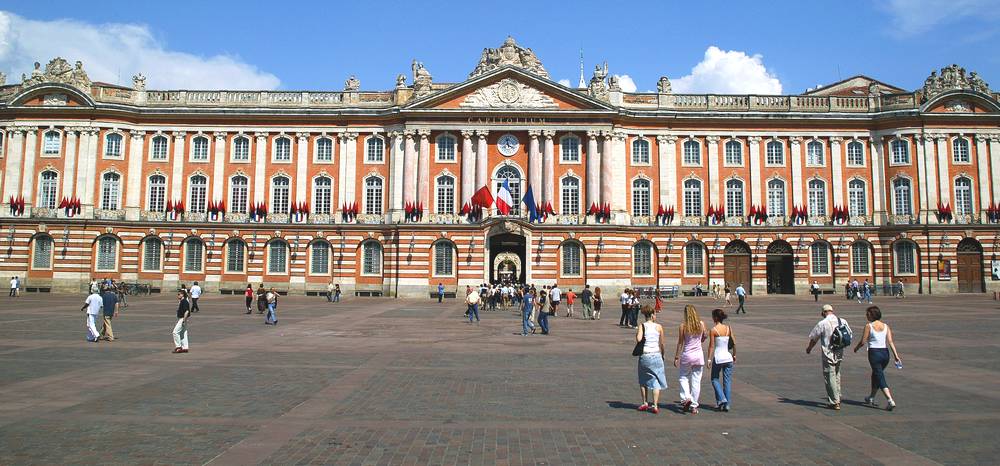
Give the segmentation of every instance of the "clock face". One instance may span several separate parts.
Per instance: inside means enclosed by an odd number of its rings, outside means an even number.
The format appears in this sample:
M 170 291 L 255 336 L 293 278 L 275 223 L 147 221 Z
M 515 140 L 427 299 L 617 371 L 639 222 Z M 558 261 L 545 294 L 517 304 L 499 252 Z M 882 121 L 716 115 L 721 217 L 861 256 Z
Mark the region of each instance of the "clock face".
M 516 136 L 512 134 L 505 134 L 499 138 L 497 145 L 500 153 L 505 156 L 511 156 L 515 154 L 519 147 L 519 142 Z

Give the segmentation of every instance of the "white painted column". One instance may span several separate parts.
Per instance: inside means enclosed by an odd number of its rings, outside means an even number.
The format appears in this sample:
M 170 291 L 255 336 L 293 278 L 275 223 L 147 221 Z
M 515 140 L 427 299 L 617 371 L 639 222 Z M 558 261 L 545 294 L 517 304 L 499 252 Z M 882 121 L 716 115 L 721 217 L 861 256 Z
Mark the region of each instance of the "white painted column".
M 145 136 L 145 132 L 133 130 L 130 134 L 129 148 L 127 164 L 128 168 L 126 176 L 125 191 L 125 208 L 126 220 L 136 221 L 140 218 L 142 186 L 142 175 L 143 147 Z
M 185 132 L 173 132 L 174 140 L 171 182 L 171 200 L 176 201 L 186 199 L 183 195 L 183 184 L 184 180 L 183 167 L 186 158 L 184 150 L 185 144 Z
M 310 183 L 307 172 L 309 160 L 308 153 L 309 133 L 305 132 L 298 132 L 296 135 L 296 141 L 295 164 L 296 168 L 295 185 L 295 196 L 293 202 L 300 203 L 305 201 L 311 203 L 311 199 L 308 195 L 308 187 Z
M 267 133 L 261 132 L 255 132 L 255 142 L 253 192 L 253 201 L 255 204 L 265 202 L 266 196 L 266 178 L 265 169 L 267 161 Z
M 489 184 L 488 161 L 489 154 L 488 151 L 488 138 L 489 130 L 477 130 L 478 141 L 476 153 L 476 183 L 474 191 L 479 189 Z
M 225 147 L 227 137 L 227 133 L 223 132 L 214 132 L 213 170 L 212 182 L 212 193 L 210 199 L 217 201 L 227 199 L 224 191 L 225 181 L 224 165 L 228 157 Z M 228 212 L 232 206 L 226 206 Z
M 544 137 L 543 148 L 543 184 L 544 202 L 555 204 L 554 193 L 554 144 L 553 140 L 555 132 L 547 130 L 542 132 Z
M 975 136 L 978 176 L 978 180 L 980 208 L 980 219 L 984 219 L 985 211 L 990 205 L 990 183 L 986 142 L 988 141 L 988 136 L 979 134 Z
M 87 170 L 82 187 L 84 192 L 81 198 L 81 212 L 84 217 L 92 217 L 95 206 L 94 201 L 98 175 L 96 171 L 97 160 L 98 140 L 100 133 L 96 127 L 89 129 L 89 136 L 85 156 L 86 162 L 79 168 Z
M 763 174 L 761 170 L 761 160 L 760 145 L 762 138 L 759 136 L 749 136 L 747 140 L 749 151 L 749 177 L 751 186 L 750 191 L 750 196 L 751 204 L 760 207 L 766 207 L 764 199 L 764 185 Z
M 937 134 L 935 138 L 937 154 L 938 168 L 938 180 L 940 188 L 940 196 L 943 204 L 951 204 L 951 188 L 952 184 L 949 166 L 949 159 L 947 147 L 947 137 L 942 134 Z
M 600 197 L 601 159 L 598 149 L 598 131 L 587 131 L 588 143 L 586 157 L 586 170 L 587 186 L 585 211 L 589 210 L 591 205 L 595 205 L 600 206 L 602 201 Z
M 35 163 L 37 156 L 37 152 L 39 148 L 37 142 L 37 131 L 34 127 L 26 131 L 24 158 L 22 165 L 23 178 L 21 192 L 25 205 L 25 213 L 30 212 L 31 206 L 34 205 L 34 197 L 33 192 L 35 173 Z
M 430 144 L 429 140 L 430 130 L 419 130 L 418 133 L 420 137 L 418 163 L 419 170 L 417 199 L 419 204 L 422 205 L 426 212 L 430 212 L 429 192 L 430 190 Z
M 345 133 L 342 132 L 337 135 L 338 147 L 337 154 L 338 152 L 337 160 L 338 172 L 337 176 L 338 180 L 337 195 L 339 202 L 337 209 L 338 213 L 342 212 L 346 204 L 353 201 L 347 197 L 347 146 Z
M 626 135 L 622 132 L 614 132 L 610 141 L 605 142 L 606 146 L 610 145 L 611 176 L 612 180 L 609 189 L 611 189 L 611 209 L 616 212 L 623 213 L 627 211 L 628 205 L 627 201 L 630 191 L 630 184 L 627 178 L 627 152 Z
M 66 138 L 66 147 L 64 153 L 64 164 L 62 178 L 62 197 L 69 199 L 74 196 L 74 187 L 77 153 L 77 144 L 79 128 L 65 128 Z
M 22 171 L 22 158 L 24 131 L 22 128 L 9 127 L 7 132 L 8 136 L 7 147 L 7 157 L 4 175 L 5 179 L 3 187 L 3 198 L 1 201 L 5 206 L 9 205 L 10 198 L 17 195 L 20 191 L 20 179 Z M 4 209 L 3 214 L 6 215 L 8 211 Z
M 994 201 L 1000 203 L 1000 135 L 995 134 L 990 136 L 989 141 L 989 152 L 992 186 L 992 195 Z
M 876 226 L 884 224 L 887 207 L 886 196 L 887 185 L 884 180 L 884 165 L 885 161 L 883 156 L 881 143 L 877 142 L 880 138 L 872 138 L 869 144 L 869 149 L 870 155 L 869 162 L 871 169 L 872 190 L 873 222 Z M 887 187 L 891 190 L 891 185 Z
M 357 202 L 356 192 L 357 186 L 357 170 L 358 159 L 357 152 L 357 143 L 358 133 L 348 131 L 343 133 L 343 146 L 345 154 L 344 158 L 345 166 L 342 181 L 345 187 L 345 195 L 348 202 Z
M 842 145 L 842 138 L 838 137 L 830 137 L 830 161 L 832 172 L 832 178 L 833 200 L 835 206 L 845 207 L 843 190 L 844 186 L 841 149 Z
M 533 196 L 536 204 L 542 204 L 543 194 L 541 189 L 542 179 L 541 170 L 542 172 L 542 160 L 540 152 L 539 142 L 538 138 L 541 134 L 541 130 L 529 130 L 528 169 L 528 173 L 529 185 L 533 193 Z
M 790 140 L 790 148 L 789 155 L 791 163 L 792 177 L 792 198 L 793 206 L 805 206 L 803 190 L 803 179 L 802 164 L 801 147 L 802 137 L 792 137 Z M 809 215 L 813 215 L 813 212 L 809 212 Z
M 416 151 L 413 130 L 408 130 L 403 132 L 405 137 L 404 146 L 404 172 L 403 183 L 404 203 L 408 205 L 414 203 L 416 196 L 416 184 L 417 168 Z
M 82 127 L 78 129 L 79 133 L 77 153 L 77 160 L 75 174 L 76 178 L 75 189 L 75 197 L 80 201 L 81 207 L 81 216 L 82 214 L 82 208 L 86 179 L 88 175 L 87 166 L 87 154 L 89 147 L 92 131 L 90 128 Z
M 920 210 L 924 213 L 931 210 L 936 210 L 937 203 L 940 199 L 938 195 L 938 185 L 934 181 L 938 175 L 936 164 L 936 160 L 934 152 L 933 135 L 917 136 L 918 154 L 922 160 L 924 169 L 923 178 L 919 180 L 920 191 L 927 195 L 921 195 Z M 932 223 L 937 223 L 936 216 L 928 215 L 928 221 Z
M 664 207 L 668 209 L 672 207 L 677 211 L 678 207 L 681 207 L 677 196 L 677 175 L 678 165 L 676 149 L 676 144 L 677 136 L 674 135 L 660 136 L 658 140 L 662 139 L 662 144 L 659 148 L 661 152 L 660 156 L 661 172 L 661 178 L 660 183 L 662 191 L 661 197 L 665 197 Z M 680 215 L 676 215 L 673 224 L 679 222 Z
M 390 138 L 391 148 L 390 152 L 391 162 L 390 171 L 392 178 L 390 182 L 390 188 L 391 192 L 390 197 L 390 209 L 394 211 L 393 216 L 397 215 L 403 208 L 403 189 L 404 167 L 403 152 L 402 147 L 403 141 L 403 137 L 402 133 L 398 131 L 390 132 Z
M 612 145 L 613 143 L 611 133 L 602 132 L 603 142 L 602 146 L 601 167 L 601 198 L 603 203 L 610 204 L 613 202 L 613 171 L 612 167 L 614 158 Z M 623 187 L 626 191 L 628 189 Z
M 708 196 L 709 205 L 713 207 L 723 206 L 721 192 L 720 172 L 719 168 L 720 164 L 719 147 L 720 136 L 707 136 L 706 139 L 708 150 L 707 159 L 709 175 Z
M 461 164 L 461 195 L 459 208 L 470 202 L 476 188 L 474 187 L 476 179 L 476 157 L 472 147 L 472 137 L 475 131 L 469 130 L 461 130 L 462 141 Z

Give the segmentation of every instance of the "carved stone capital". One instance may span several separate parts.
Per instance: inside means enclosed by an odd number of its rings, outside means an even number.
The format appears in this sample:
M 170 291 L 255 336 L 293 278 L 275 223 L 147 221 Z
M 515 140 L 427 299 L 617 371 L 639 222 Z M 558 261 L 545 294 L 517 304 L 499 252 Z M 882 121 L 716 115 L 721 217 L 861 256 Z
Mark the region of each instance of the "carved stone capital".
M 600 131 L 594 130 L 589 130 L 585 132 L 587 136 L 592 139 L 596 139 L 600 135 Z
M 341 132 L 340 137 L 346 141 L 350 142 L 355 140 L 358 138 L 358 134 L 359 133 L 355 132 L 346 131 L 342 133 Z
M 989 136 L 989 139 L 991 143 L 995 143 L 1000 142 L 1000 134 L 994 134 Z
M 833 136 L 829 138 L 830 143 L 838 145 L 841 144 L 844 139 L 844 138 L 837 136 Z
M 528 130 L 528 134 L 530 139 L 536 139 L 541 135 L 541 131 L 539 130 Z
M 990 135 L 982 134 L 978 134 L 974 136 L 976 143 L 985 143 L 989 141 L 990 139 Z
M 476 130 L 476 134 L 482 139 L 482 138 L 486 138 L 488 136 L 489 132 L 488 130 L 484 130 L 480 129 L 481 130 Z
M 176 139 L 180 139 L 185 137 L 186 136 L 186 132 L 182 131 L 175 131 L 171 133 L 174 137 Z
M 268 137 L 268 133 L 266 132 L 254 132 L 254 136 L 258 139 L 265 139 Z
M 461 130 L 460 132 L 463 138 L 466 139 L 471 139 L 471 137 L 475 134 L 475 130 Z
M 758 144 L 762 141 L 762 137 L 758 136 L 749 136 L 747 139 L 749 144 Z
M 228 133 L 224 132 L 215 132 L 214 131 L 213 136 L 217 142 L 221 140 L 224 141 L 226 138 Z
M 388 136 L 393 139 L 397 138 L 402 136 L 402 133 L 399 131 L 392 131 L 388 133 Z
M 145 131 L 137 130 L 130 130 L 129 132 L 130 136 L 134 139 L 140 139 L 144 137 L 145 133 Z M 69 132 L 71 130 L 67 129 L 66 128 L 65 132 Z
M 706 142 L 709 144 L 718 144 L 721 138 L 719 136 L 709 135 L 711 136 L 706 136 Z
M 296 138 L 297 138 L 299 142 L 303 142 L 308 139 L 308 138 L 310 134 L 307 132 L 297 132 L 296 134 Z
M 544 130 L 543 129 L 542 134 L 547 140 L 551 140 L 554 136 L 555 135 L 555 131 L 551 130 Z
M 427 129 L 420 129 L 416 131 L 422 140 L 428 139 L 431 133 L 431 131 Z
M 666 144 L 675 143 L 677 139 L 677 137 L 673 135 L 660 135 L 656 137 L 658 144 Z
M 619 141 L 623 141 L 626 139 L 627 135 L 623 132 L 619 131 L 615 131 L 609 135 L 609 137 L 613 137 L 614 139 Z

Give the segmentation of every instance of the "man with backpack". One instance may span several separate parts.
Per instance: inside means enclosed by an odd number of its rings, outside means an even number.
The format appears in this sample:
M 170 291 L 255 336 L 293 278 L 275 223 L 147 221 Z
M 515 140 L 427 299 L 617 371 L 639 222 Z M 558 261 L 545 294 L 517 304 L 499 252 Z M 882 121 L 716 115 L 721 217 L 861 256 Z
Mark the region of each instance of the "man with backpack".
M 822 365 L 826 390 L 828 398 L 828 408 L 839 411 L 841 407 L 841 383 L 840 370 L 844 349 L 851 344 L 852 334 L 847 321 L 835 315 L 831 305 L 827 304 L 822 307 L 821 315 L 823 319 L 819 321 L 809 334 L 809 343 L 806 349 L 808 355 L 819 341 L 822 351 Z

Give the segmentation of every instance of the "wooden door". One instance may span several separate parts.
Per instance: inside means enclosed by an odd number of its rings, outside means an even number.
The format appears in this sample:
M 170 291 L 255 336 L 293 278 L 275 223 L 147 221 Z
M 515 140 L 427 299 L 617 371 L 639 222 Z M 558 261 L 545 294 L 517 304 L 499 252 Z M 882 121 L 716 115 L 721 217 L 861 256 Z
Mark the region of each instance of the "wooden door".
M 724 256 L 724 279 L 735 291 L 735 287 L 742 283 L 748 294 L 751 294 L 750 269 L 750 255 L 745 255 L 728 254 Z
M 964 293 L 978 293 L 983 292 L 982 282 L 982 257 L 981 253 L 975 252 L 961 252 L 957 255 L 958 259 L 958 284 L 959 292 Z

